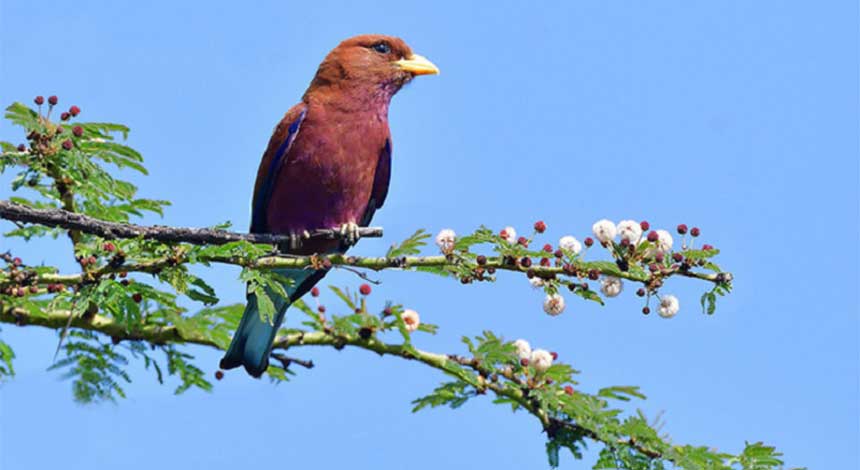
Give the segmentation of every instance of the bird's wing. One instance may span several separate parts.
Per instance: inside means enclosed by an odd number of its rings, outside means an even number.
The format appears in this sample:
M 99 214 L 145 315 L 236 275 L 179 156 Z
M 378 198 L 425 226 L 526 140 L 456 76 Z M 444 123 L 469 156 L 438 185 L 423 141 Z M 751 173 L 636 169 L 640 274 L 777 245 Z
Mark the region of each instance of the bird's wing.
M 382 207 L 386 198 L 388 191 L 390 178 L 391 160 L 391 156 L 392 152 L 390 138 L 386 138 L 384 146 L 380 152 L 379 159 L 376 168 L 371 196 L 364 214 L 363 215 L 360 225 L 368 226 L 376 210 Z
M 280 170 L 288 158 L 290 148 L 298 133 L 307 111 L 306 105 L 302 103 L 291 108 L 277 126 L 270 140 L 259 167 L 253 196 L 252 211 L 251 233 L 268 233 L 267 218 L 267 209 L 273 190 L 275 181 Z

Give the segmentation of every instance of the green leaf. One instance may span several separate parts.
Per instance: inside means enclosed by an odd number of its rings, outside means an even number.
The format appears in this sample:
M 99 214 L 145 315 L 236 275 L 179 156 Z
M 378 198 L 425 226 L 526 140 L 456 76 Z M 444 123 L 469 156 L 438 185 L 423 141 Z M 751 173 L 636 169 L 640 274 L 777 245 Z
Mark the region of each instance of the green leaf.
M 423 229 L 419 229 L 412 235 L 398 245 L 394 243 L 387 252 L 386 257 L 391 258 L 396 258 L 404 256 L 420 254 L 420 248 L 426 245 L 426 239 L 432 236 Z

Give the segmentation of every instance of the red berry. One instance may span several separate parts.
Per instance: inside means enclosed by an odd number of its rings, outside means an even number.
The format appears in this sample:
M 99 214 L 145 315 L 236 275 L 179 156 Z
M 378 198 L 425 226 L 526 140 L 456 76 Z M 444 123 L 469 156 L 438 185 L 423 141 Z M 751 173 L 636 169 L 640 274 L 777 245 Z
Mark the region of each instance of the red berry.
M 506 229 L 502 229 L 499 234 L 501 238 L 507 240 L 509 235 Z
M 365 283 L 360 286 L 359 290 L 361 294 L 366 296 L 370 294 L 372 289 L 370 285 Z
M 527 268 L 531 266 L 532 264 L 532 260 L 528 257 L 523 257 L 522 259 L 521 257 L 520 263 L 523 267 Z
M 45 101 L 43 96 L 39 95 L 41 96 L 36 96 L 34 100 L 35 104 L 40 105 L 42 105 L 44 102 Z
M 658 241 L 659 237 L 658 233 L 655 231 L 650 231 L 647 236 L 647 240 L 650 242 L 654 242 Z
M 636 295 L 640 297 L 641 297 L 645 296 L 646 292 L 644 288 L 640 288 L 636 291 Z
M 630 240 L 626 238 L 622 238 L 620 244 L 625 247 L 630 245 Z
M 25 296 L 26 292 L 24 288 L 23 287 L 19 287 L 16 291 L 16 295 L 19 297 L 21 297 Z
M 559 249 L 554 252 L 554 256 L 557 258 L 562 258 L 564 255 L 563 251 L 560 249 Z
M 594 241 L 591 237 L 587 237 L 586 239 L 585 237 L 584 244 L 587 246 L 585 247 L 590 247 L 593 245 Z
M 69 112 L 73 117 L 78 115 L 80 113 L 80 109 L 78 106 L 74 105 L 70 107 Z
M 80 126 L 75 126 L 72 130 L 74 136 L 79 137 L 81 137 L 83 134 L 83 128 Z
M 679 224 L 677 227 L 677 232 L 682 235 L 686 234 L 687 233 L 688 227 L 684 224 Z
M 554 352 L 550 352 L 551 356 L 552 356 L 553 360 L 557 360 L 558 359 L 558 355 L 557 353 L 553 351 Z
M 551 265 L 550 259 L 545 257 L 540 260 L 540 265 L 546 267 L 550 267 Z
M 574 394 L 574 390 L 572 386 L 568 385 L 567 384 L 564 388 L 564 392 L 568 395 L 572 395 Z
M 323 305 L 319 305 L 317 309 L 319 312 L 320 313 L 325 313 L 326 309 L 327 308 Z
M 120 278 L 126 278 L 127 276 L 127 272 L 123 271 L 124 272 L 120 272 L 119 275 Z
M 73 147 L 73 143 L 70 139 L 66 139 L 62 144 L 63 149 L 67 150 L 71 150 Z
M 105 242 L 103 245 L 103 250 L 109 252 L 113 252 L 115 249 L 115 245 L 111 242 Z
M 88 264 L 92 265 L 97 263 L 96 257 L 91 255 L 88 259 Z
M 19 144 L 17 147 L 17 151 L 20 152 L 24 152 L 26 150 L 26 146 L 23 144 Z
M 134 293 L 132 296 L 132 300 L 136 303 L 140 303 L 141 302 L 143 298 L 142 294 L 138 293 Z
M 680 262 L 683 260 L 683 256 L 681 253 L 677 253 L 677 252 L 673 254 L 672 257 L 675 262 Z
M 13 257 L 12 263 L 16 266 L 20 266 L 22 263 L 22 259 L 19 257 L 15 257 L 14 259 Z
M 648 315 L 650 312 L 650 308 L 648 306 L 644 306 L 646 307 L 643 307 L 642 312 L 643 314 Z
M 708 244 L 704 244 L 702 248 L 702 249 L 707 251 L 708 250 L 712 250 L 715 248 L 712 245 Z
M 222 380 L 224 376 L 224 372 L 221 370 L 219 370 L 215 372 L 215 376 L 216 380 Z
M 592 280 L 596 280 L 599 279 L 600 273 L 597 269 L 590 269 L 588 273 L 588 278 Z
M 654 263 L 653 263 L 649 265 L 649 270 L 652 272 L 657 272 L 659 269 L 658 265 Z
M 698 237 L 700 234 L 700 230 L 698 227 L 694 227 L 690 230 L 690 234 L 694 237 Z
M 650 225 L 649 222 L 645 221 L 641 221 L 640 224 L 640 226 L 643 231 L 647 231 L 650 229 Z
M 523 236 L 522 236 L 518 238 L 517 243 L 524 247 L 528 247 L 529 243 L 527 238 Z
M 529 363 L 529 359 L 525 358 L 523 358 L 520 360 L 520 364 L 524 367 L 527 367 Z
M 487 260 L 486 256 L 482 255 L 478 255 L 476 258 L 477 264 L 481 265 L 485 265 L 487 261 Z
M 34 294 L 38 292 L 38 286 L 34 285 L 32 285 L 29 287 L 29 291 Z
M 657 261 L 659 263 L 663 263 L 664 259 L 664 255 L 662 252 L 658 252 L 655 256 L 655 261 Z
M 313 287 L 311 290 L 311 294 L 313 297 L 317 297 L 320 295 L 320 291 L 318 287 Z
M 71 116 L 68 112 L 64 112 L 62 113 L 61 113 L 60 117 L 62 121 L 67 121 Z
M 56 105 L 58 102 L 58 97 L 55 95 L 53 95 L 48 98 L 48 103 L 51 105 Z
M 543 247 L 543 251 L 548 252 L 546 253 L 551 253 L 555 250 L 553 250 L 553 246 L 550 244 L 545 244 Z
M 536 221 L 534 225 L 534 230 L 538 233 L 542 233 L 546 230 L 547 226 L 546 225 L 543 221 Z

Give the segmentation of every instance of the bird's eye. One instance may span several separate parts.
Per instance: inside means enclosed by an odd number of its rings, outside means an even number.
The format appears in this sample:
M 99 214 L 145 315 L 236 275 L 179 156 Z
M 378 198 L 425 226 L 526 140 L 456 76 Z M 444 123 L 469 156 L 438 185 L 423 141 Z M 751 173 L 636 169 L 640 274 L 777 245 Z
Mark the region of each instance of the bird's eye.
M 391 52 L 390 47 L 387 43 L 383 42 L 373 44 L 372 49 L 379 53 L 383 54 L 387 54 Z

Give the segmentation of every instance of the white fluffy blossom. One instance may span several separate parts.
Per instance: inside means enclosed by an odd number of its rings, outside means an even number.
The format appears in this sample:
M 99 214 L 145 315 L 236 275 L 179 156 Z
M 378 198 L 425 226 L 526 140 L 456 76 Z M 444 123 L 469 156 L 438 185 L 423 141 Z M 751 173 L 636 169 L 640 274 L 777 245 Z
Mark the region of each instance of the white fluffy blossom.
M 623 220 L 617 224 L 617 230 L 619 235 L 622 240 L 627 240 L 632 244 L 637 243 L 642 235 L 642 231 L 640 223 L 632 220 Z
M 503 238 L 505 238 L 507 242 L 513 244 L 517 243 L 517 232 L 513 227 L 509 226 L 503 229 L 502 231 L 504 234 Z
M 552 365 L 553 359 L 552 353 L 548 351 L 541 349 L 536 349 L 531 353 L 531 357 L 529 363 L 538 373 L 543 373 Z
M 402 313 L 401 317 L 404 322 L 406 328 L 409 332 L 413 332 L 417 330 L 420 325 L 420 319 L 419 315 L 415 310 L 407 309 Z
M 679 300 L 675 296 L 671 295 L 663 295 L 660 299 L 660 304 L 658 312 L 662 318 L 671 318 L 675 316 L 679 310 Z
M 601 288 L 602 293 L 607 297 L 614 297 L 620 294 L 623 288 L 622 280 L 615 277 L 608 276 L 603 278 Z
M 595 236 L 600 242 L 610 242 L 615 238 L 616 234 L 616 225 L 612 222 L 606 219 L 603 219 L 598 221 L 593 225 L 592 229 Z
M 566 235 L 559 240 L 559 246 L 562 250 L 571 252 L 575 254 L 579 254 L 582 248 L 581 243 L 574 237 L 570 235 Z
M 520 359 L 530 359 L 532 352 L 530 345 L 525 339 L 519 339 L 514 342 L 514 346 L 516 347 L 516 351 L 517 355 Z
M 669 232 L 661 229 L 656 231 L 658 238 L 657 242 L 652 242 L 652 246 L 645 251 L 645 257 L 651 257 L 659 252 L 664 254 L 669 252 L 672 248 L 673 244 L 673 238 Z M 643 242 L 648 240 L 643 238 Z
M 449 254 L 453 251 L 456 238 L 456 235 L 454 231 L 450 229 L 442 229 L 437 235 L 435 239 L 436 244 L 444 254 Z
M 564 311 L 565 307 L 565 302 L 564 297 L 559 294 L 551 294 L 547 295 L 544 301 L 543 306 L 544 311 L 548 314 L 554 316 L 558 315 Z
M 541 278 L 537 276 L 535 276 L 531 278 L 530 277 L 529 282 L 533 288 L 537 289 L 543 287 L 545 283 L 545 281 Z

